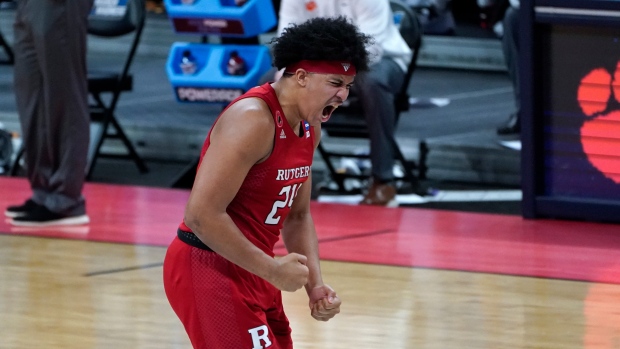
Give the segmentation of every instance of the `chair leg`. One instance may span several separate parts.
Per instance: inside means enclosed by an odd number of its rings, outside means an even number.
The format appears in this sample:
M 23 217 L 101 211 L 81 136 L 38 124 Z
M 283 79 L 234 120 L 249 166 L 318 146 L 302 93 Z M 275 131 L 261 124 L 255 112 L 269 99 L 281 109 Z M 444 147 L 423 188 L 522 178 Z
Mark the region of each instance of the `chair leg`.
M 405 157 L 395 139 L 391 138 L 391 143 L 395 153 L 395 160 L 399 160 L 403 167 L 404 175 L 401 179 L 405 180 L 411 184 L 413 192 L 418 192 L 420 188 L 420 179 L 424 179 L 426 174 L 426 156 L 428 149 L 425 142 L 420 142 L 420 153 L 417 166 L 418 170 L 418 176 L 415 175 L 414 171 L 414 167 Z M 322 143 L 319 143 L 318 148 L 332 179 L 336 182 L 339 191 L 343 193 L 347 192 L 344 184 L 344 180 L 347 176 L 337 172 L 331 161 L 332 154 L 323 147 Z
M 11 48 L 4 38 L 4 37 L 0 31 L 0 45 L 4 50 L 7 56 L 7 60 L 0 61 L 0 64 L 12 65 L 14 62 L 14 54 Z
M 100 154 L 100 150 L 105 139 L 107 134 L 107 131 L 109 124 L 108 118 L 102 121 L 102 129 L 97 139 L 95 147 L 93 151 L 92 158 L 86 172 L 86 180 L 91 180 L 94 169 L 98 158 Z
M 140 173 L 146 173 L 149 171 L 148 168 L 142 159 L 136 151 L 133 145 L 128 138 L 122 129 L 115 117 L 111 116 L 111 123 L 115 128 L 118 136 L 124 144 L 129 153 L 129 155 L 134 161 L 139 169 Z
M 331 178 L 337 183 L 340 192 L 346 192 L 344 182 L 344 178 L 337 173 L 334 167 L 331 162 L 331 157 L 328 153 L 323 146 L 321 142 L 318 143 L 318 149 L 330 173 Z
M 110 126 L 113 126 L 116 132 L 113 136 L 115 138 L 119 138 L 129 153 L 125 156 L 133 160 L 136 164 L 140 172 L 144 173 L 148 172 L 148 168 L 131 143 L 118 122 L 113 115 L 109 115 L 101 122 L 103 123 L 101 135 L 100 135 L 93 152 L 93 156 L 86 175 L 87 180 L 90 180 L 98 157 L 105 155 L 101 153 L 101 148 L 106 138 L 113 137 L 108 132 Z
M 414 175 L 413 168 L 404 156 L 401 151 L 395 139 L 392 137 L 391 141 L 396 157 L 401 163 L 403 167 L 404 171 L 404 178 L 411 183 L 414 192 L 419 185 L 418 179 Z
M 426 179 L 426 174 L 428 169 L 427 166 L 427 158 L 429 150 L 427 143 L 425 141 L 421 141 L 419 147 L 419 154 L 418 174 L 418 178 L 423 180 Z
M 17 153 L 15 158 L 11 166 L 9 173 L 10 176 L 16 176 L 19 168 L 19 163 L 24 153 L 24 148 L 25 147 L 21 146 Z

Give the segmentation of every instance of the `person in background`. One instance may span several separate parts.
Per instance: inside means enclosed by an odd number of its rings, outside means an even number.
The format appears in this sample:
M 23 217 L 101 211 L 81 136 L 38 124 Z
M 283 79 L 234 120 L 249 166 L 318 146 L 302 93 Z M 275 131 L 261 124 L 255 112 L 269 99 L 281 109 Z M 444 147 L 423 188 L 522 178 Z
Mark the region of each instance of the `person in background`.
M 23 138 L 27 175 L 33 195 L 21 205 L 8 207 L 4 214 L 11 218 L 11 224 L 21 226 L 74 225 L 88 223 L 85 200 L 82 194 L 89 144 L 90 123 L 86 63 L 87 37 L 87 20 L 93 4 L 92 0 L 69 0 L 63 1 L 41 0 L 20 0 L 17 4 L 14 27 L 14 89 Z
M 346 100 L 357 73 L 368 69 L 367 43 L 371 40 L 343 17 L 335 18 L 317 18 L 288 28 L 274 40 L 274 66 L 284 70 L 283 77 L 273 84 L 267 83 L 253 88 L 227 106 L 214 123 L 205 141 L 193 187 L 177 235 L 168 248 L 163 265 L 164 288 L 172 308 L 183 323 L 194 348 L 260 348 L 289 349 L 293 347 L 289 322 L 283 310 L 281 290 L 293 292 L 304 286 L 308 296 L 311 317 L 324 322 L 339 313 L 341 301 L 334 290 L 323 282 L 320 267 L 317 237 L 310 209 L 312 160 L 321 135 L 321 123 L 328 120 L 332 112 Z M 273 250 L 280 234 L 289 254 L 276 259 Z
M 412 58 L 412 52 L 400 34 L 394 22 L 389 0 L 357 0 L 353 1 L 337 0 L 282 0 L 280 6 L 278 30 L 279 35 L 291 24 L 300 23 L 311 18 L 324 17 L 345 16 L 364 32 L 375 40 L 369 48 L 371 55 L 371 66 L 369 72 L 359 75 L 353 90 L 359 97 L 369 130 L 372 182 L 360 204 L 366 205 L 397 206 L 393 171 L 395 154 L 390 139 L 395 136 L 396 114 L 394 103 L 395 94 L 400 90 L 408 64 Z
M 502 46 L 509 76 L 513 85 L 515 105 L 516 109 L 509 117 L 505 124 L 497 129 L 497 134 L 504 135 L 518 134 L 521 130 L 521 112 L 520 91 L 518 65 L 519 43 L 519 0 L 510 0 L 510 7 L 506 10 L 503 21 L 503 27 Z

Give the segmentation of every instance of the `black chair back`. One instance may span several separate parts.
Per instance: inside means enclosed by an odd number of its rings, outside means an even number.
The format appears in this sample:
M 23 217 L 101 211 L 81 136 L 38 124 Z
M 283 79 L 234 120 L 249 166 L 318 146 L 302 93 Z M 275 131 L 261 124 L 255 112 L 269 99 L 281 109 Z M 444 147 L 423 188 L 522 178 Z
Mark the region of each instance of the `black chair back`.
M 141 38 L 146 18 L 146 9 L 145 0 L 126 0 L 125 5 L 111 6 L 107 6 L 107 1 L 101 0 L 101 4 L 96 0 L 88 20 L 88 33 L 95 36 L 109 38 L 118 38 L 133 33 L 133 39 L 129 48 L 127 56 L 121 70 L 115 72 L 118 78 L 117 86 L 111 91 L 107 91 L 113 93 L 113 98 L 109 109 L 114 109 L 121 91 L 131 89 L 128 74 L 131 65 Z M 93 72 L 89 78 L 96 79 L 102 72 Z M 96 89 L 100 86 L 97 84 L 90 84 Z M 124 2 L 120 0 L 121 5 Z

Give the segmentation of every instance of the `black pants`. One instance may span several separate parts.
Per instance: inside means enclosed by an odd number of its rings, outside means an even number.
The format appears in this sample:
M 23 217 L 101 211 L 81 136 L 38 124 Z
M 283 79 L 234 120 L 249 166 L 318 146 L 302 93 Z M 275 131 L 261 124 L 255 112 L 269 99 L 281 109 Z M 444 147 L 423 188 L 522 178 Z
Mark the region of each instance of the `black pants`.
M 19 0 L 17 6 L 14 28 L 14 49 L 15 53 L 14 76 L 14 86 L 27 167 L 27 174 L 33 193 L 32 200 L 54 212 L 77 215 L 86 213 L 82 191 L 85 175 L 90 129 L 88 101 L 86 61 L 86 51 L 87 19 L 94 0 Z

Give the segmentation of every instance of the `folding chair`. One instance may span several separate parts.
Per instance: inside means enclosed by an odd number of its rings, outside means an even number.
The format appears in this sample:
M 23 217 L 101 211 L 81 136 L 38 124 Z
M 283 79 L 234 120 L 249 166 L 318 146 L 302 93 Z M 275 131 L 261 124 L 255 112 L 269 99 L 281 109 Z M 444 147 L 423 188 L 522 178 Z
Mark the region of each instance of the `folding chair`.
M 91 142 L 94 146 L 86 174 L 86 178 L 90 179 L 98 157 L 130 159 L 135 162 L 142 174 L 149 171 L 141 157 L 140 157 L 116 118 L 115 111 L 119 98 L 123 92 L 131 91 L 133 87 L 133 77 L 129 71 L 141 37 L 146 17 L 145 0 L 118 0 L 119 5 L 109 6 L 109 1 L 103 1 L 100 6 L 96 0 L 88 22 L 88 33 L 93 36 L 111 39 L 117 39 L 133 35 L 124 64 L 119 68 L 107 70 L 88 71 L 88 89 L 93 101 L 90 106 L 91 122 L 100 123 L 101 127 Z M 102 151 L 102 145 L 106 139 L 119 139 L 127 150 L 127 154 L 120 154 L 106 153 Z M 108 95 L 107 104 L 102 95 Z
M 409 110 L 409 100 L 408 87 L 416 66 L 422 39 L 422 29 L 417 16 L 411 7 L 399 0 L 390 0 L 390 5 L 401 34 L 413 52 L 413 57 L 407 69 L 402 87 L 395 97 L 396 120 L 397 122 L 402 112 Z M 360 105 L 355 96 L 349 96 L 350 102 L 349 106 L 339 108 L 326 123 L 322 124 L 322 129 L 329 137 L 338 138 L 350 138 L 369 139 L 367 126 Z M 346 192 L 345 179 L 350 178 L 364 179 L 368 178 L 368 174 L 352 174 L 338 171 L 333 161 L 344 157 L 349 158 L 369 158 L 369 155 L 359 154 L 332 149 L 328 150 L 320 141 L 318 148 L 319 152 L 325 163 L 331 177 L 338 186 L 339 191 Z M 404 172 L 404 176 L 396 179 L 409 181 L 414 189 L 418 187 L 418 178 L 413 171 L 417 168 L 419 177 L 423 179 L 425 172 L 425 158 L 427 151 L 424 141 L 420 145 L 419 160 L 417 165 L 407 160 L 404 156 L 396 140 L 392 137 L 391 142 L 395 152 L 395 157 L 402 165 Z

